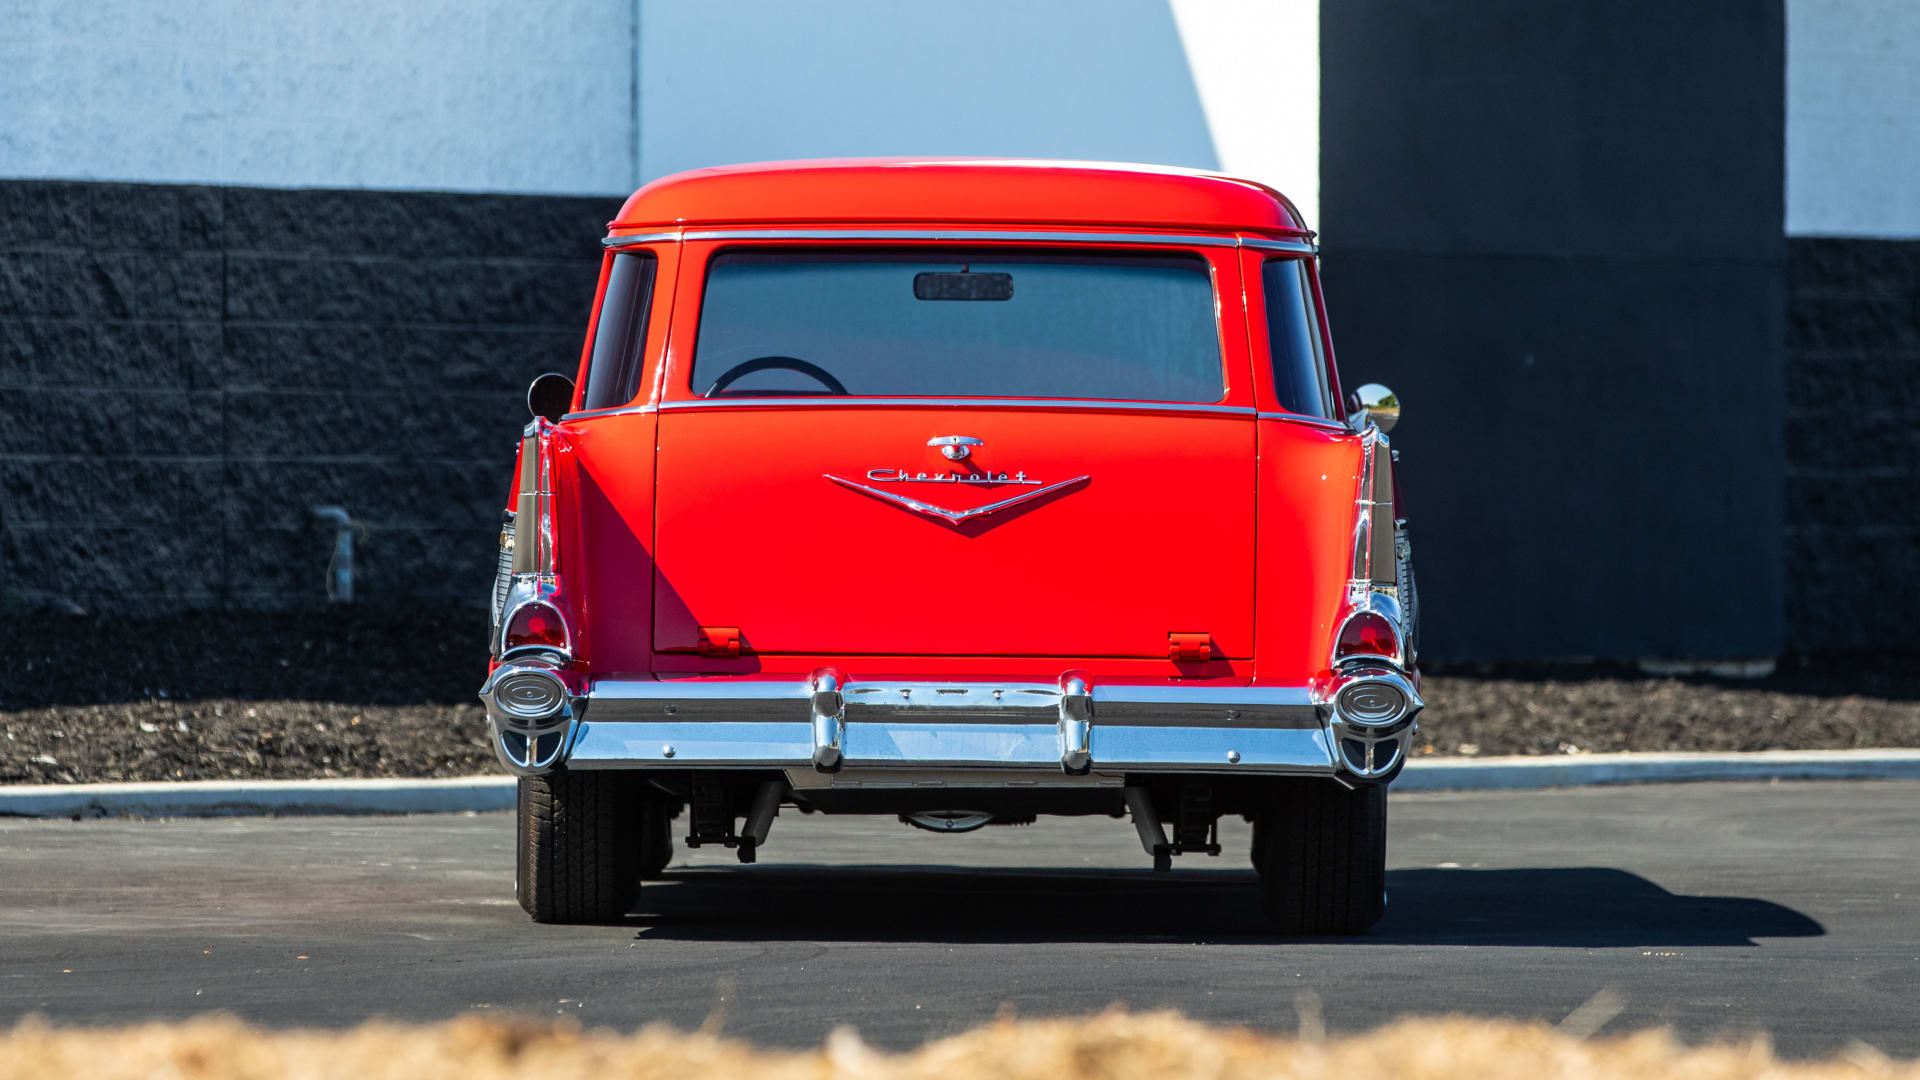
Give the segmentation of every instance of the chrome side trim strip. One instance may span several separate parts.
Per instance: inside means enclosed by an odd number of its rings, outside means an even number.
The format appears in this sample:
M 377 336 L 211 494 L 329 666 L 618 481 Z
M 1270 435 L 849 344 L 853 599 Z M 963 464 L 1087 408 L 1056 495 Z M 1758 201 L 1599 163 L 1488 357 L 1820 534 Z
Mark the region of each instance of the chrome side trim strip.
M 579 419 L 588 419 L 611 416 L 644 414 L 658 412 L 657 407 L 653 405 L 628 405 L 566 413 L 560 419 L 564 421 Z
M 1347 434 L 1353 433 L 1351 426 L 1342 421 L 1284 412 L 1268 412 L 1264 411 L 1257 414 L 1258 418 L 1264 420 L 1275 420 L 1322 428 Z
M 603 237 L 602 243 L 604 248 L 616 250 L 621 248 L 663 241 L 675 241 L 680 239 L 680 234 L 676 232 L 659 232 L 655 233 L 627 234 Z
M 792 397 L 699 399 L 661 402 L 656 408 L 666 410 L 747 407 L 903 407 L 952 408 L 958 407 L 1072 409 L 1163 412 L 1245 417 L 1254 417 L 1258 412 L 1253 407 L 1198 403 L 1119 401 L 1086 399 L 946 398 L 820 396 L 796 396 Z

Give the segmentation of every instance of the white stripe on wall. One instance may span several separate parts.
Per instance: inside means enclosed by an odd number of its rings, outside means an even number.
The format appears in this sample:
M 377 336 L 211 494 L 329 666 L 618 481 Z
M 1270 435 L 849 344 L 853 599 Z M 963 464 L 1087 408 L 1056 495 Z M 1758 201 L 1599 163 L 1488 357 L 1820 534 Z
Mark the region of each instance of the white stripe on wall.
M 1787 0 L 1786 232 L 1791 235 L 1920 238 L 1920 0 Z

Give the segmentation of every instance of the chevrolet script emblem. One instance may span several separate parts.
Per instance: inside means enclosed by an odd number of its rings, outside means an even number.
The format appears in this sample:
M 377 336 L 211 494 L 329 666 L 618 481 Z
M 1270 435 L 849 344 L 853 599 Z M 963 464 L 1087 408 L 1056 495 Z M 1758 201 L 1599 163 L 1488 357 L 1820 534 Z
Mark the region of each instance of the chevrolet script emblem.
M 902 468 L 873 468 L 866 471 L 865 478 L 873 484 L 942 484 L 960 486 L 1023 486 L 1034 488 L 1008 498 L 965 510 L 950 509 L 902 494 L 830 474 L 823 474 L 823 478 L 924 515 L 955 525 L 1019 505 L 1088 480 L 1090 474 L 1048 485 L 1022 471 L 1011 474 L 989 470 L 969 473 L 912 471 Z M 944 436 L 929 440 L 927 446 L 939 448 L 949 460 L 959 461 L 968 457 L 971 447 L 983 445 L 984 441 L 966 436 Z

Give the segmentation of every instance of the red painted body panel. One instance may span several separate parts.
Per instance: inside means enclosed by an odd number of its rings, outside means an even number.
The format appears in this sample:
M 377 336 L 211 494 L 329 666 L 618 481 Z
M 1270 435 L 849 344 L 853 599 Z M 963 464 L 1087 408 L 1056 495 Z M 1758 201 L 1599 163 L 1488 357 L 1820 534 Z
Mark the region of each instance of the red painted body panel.
M 657 417 L 651 412 L 640 412 L 568 425 L 569 454 L 573 467 L 563 472 L 562 502 L 575 510 L 577 523 L 562 552 L 571 559 L 567 583 L 577 607 L 576 618 L 586 629 L 588 662 L 595 671 L 645 671 L 649 667 L 653 578 L 654 451 Z
M 1296 236 L 1307 232 L 1296 209 L 1279 192 L 1252 181 L 1190 170 L 1082 162 L 943 159 L 859 159 L 736 165 L 690 171 L 651 182 L 629 198 L 612 224 L 615 230 L 690 224 L 786 224 L 804 222 L 921 222 L 984 225 L 1085 225 L 1206 231 L 1248 230 Z
M 1208 632 L 1218 656 L 1252 656 L 1254 421 L 1250 418 L 985 408 L 803 408 L 675 410 L 661 417 L 657 517 L 656 641 L 660 650 L 693 649 L 697 625 L 739 626 L 753 652 L 864 655 L 1058 655 L 1166 658 L 1170 632 Z M 1086 475 L 1086 482 L 1006 511 L 952 526 L 826 479 L 831 474 L 866 483 L 870 468 L 946 474 L 951 467 L 925 445 L 930 437 L 958 433 L 986 440 L 971 460 L 978 468 L 1056 483 Z M 1018 488 L 931 483 L 887 487 L 959 511 L 1020 493 Z
M 1295 685 L 1329 669 L 1332 644 L 1338 627 L 1351 565 L 1356 493 L 1362 462 L 1359 440 L 1350 434 L 1285 421 L 1262 420 L 1257 423 L 1260 454 L 1257 524 L 1259 556 L 1255 590 L 1257 650 L 1253 669 L 1258 682 Z
M 707 261 L 727 240 L 651 243 L 660 261 L 638 398 L 620 411 L 571 417 L 558 425 L 563 565 L 579 675 L 802 676 L 830 664 L 854 677 L 1051 679 L 1078 667 L 1107 682 L 1208 681 L 1298 686 L 1326 675 L 1349 576 L 1362 447 L 1350 431 L 1253 416 L 1276 413 L 1258 268 L 1268 254 L 1226 246 L 1193 246 L 1214 270 L 1227 389 L 1217 413 L 1134 407 L 801 403 L 763 406 L 695 403 L 687 386 Z M 1208 175 L 1066 163 L 889 161 L 729 167 L 674 176 L 644 187 L 622 209 L 616 233 L 690 225 L 766 227 L 789 223 L 953 223 L 955 231 L 1087 226 L 1146 233 L 1305 235 L 1292 205 L 1264 186 Z M 1088 476 L 1086 483 L 956 527 L 824 479 L 826 472 L 864 484 L 868 469 L 942 470 L 948 466 L 924 443 L 937 434 L 984 438 L 975 465 L 1053 482 Z M 900 492 L 957 511 L 1007 496 L 1009 488 L 903 483 Z M 736 658 L 696 656 L 696 629 L 701 626 L 740 627 L 746 651 Z M 1214 660 L 1177 663 L 1167 656 L 1168 633 L 1210 634 Z M 750 239 L 738 243 L 819 246 L 885 243 L 869 239 Z

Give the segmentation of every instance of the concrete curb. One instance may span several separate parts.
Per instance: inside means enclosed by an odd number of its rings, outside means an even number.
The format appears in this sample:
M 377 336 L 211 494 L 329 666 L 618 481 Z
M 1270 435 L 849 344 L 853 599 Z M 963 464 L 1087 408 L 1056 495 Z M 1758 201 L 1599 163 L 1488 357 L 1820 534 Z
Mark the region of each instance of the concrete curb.
M 392 814 L 501 811 L 515 806 L 515 780 L 504 775 L 441 779 L 376 779 L 154 782 L 114 784 L 0 786 L 0 816 L 59 817 L 83 816 L 198 817 L 274 814 Z M 1392 786 L 1402 792 L 1517 790 L 1653 782 L 1795 779 L 1920 779 L 1920 750 L 1890 750 L 1776 751 L 1741 753 L 1628 753 L 1541 757 L 1454 758 L 1415 760 Z
M 1393 785 L 1396 792 L 1514 790 L 1633 783 L 1721 780 L 1822 779 L 1920 779 L 1920 750 L 1896 749 L 1794 751 L 1613 753 L 1539 757 L 1413 759 Z
M 442 779 L 346 779 L 154 782 L 59 785 L 0 786 L 0 815 L 43 817 L 100 816 L 172 817 L 206 817 L 275 814 L 393 814 L 509 810 L 515 806 L 515 780 L 508 776 L 478 776 Z

